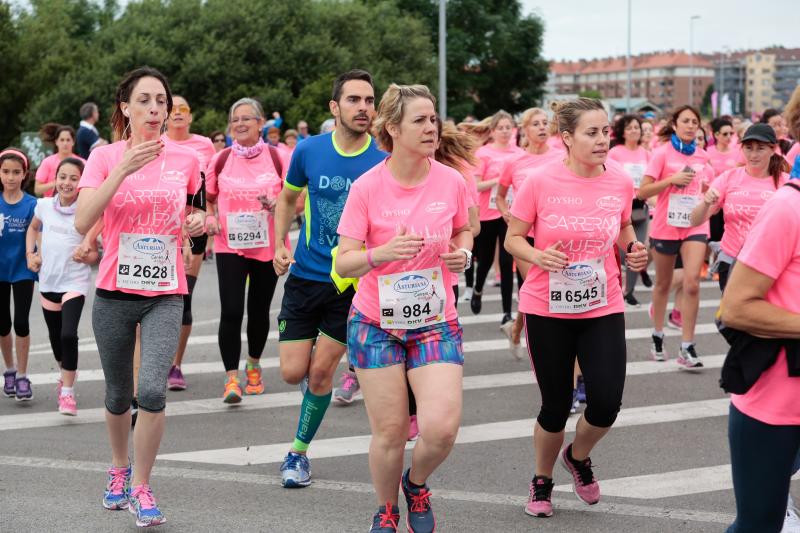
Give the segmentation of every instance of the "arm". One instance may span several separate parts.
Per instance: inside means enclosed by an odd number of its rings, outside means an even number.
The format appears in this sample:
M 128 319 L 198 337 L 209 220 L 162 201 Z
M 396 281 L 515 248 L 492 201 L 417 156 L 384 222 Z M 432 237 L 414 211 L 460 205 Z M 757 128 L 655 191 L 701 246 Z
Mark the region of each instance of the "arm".
M 290 186 L 284 186 L 279 194 L 275 208 L 274 223 L 275 233 L 274 237 L 275 247 L 275 256 L 273 262 L 274 269 L 278 275 L 284 275 L 293 261 L 292 251 L 286 246 L 286 237 L 288 233 L 291 221 L 295 215 L 298 203 L 301 196 L 301 192 Z M 340 248 L 339 254 L 341 254 L 341 243 Z
M 625 257 L 626 265 L 634 271 L 639 272 L 647 266 L 648 255 L 646 246 L 642 243 L 636 240 L 636 234 L 629 219 L 621 224 L 620 234 L 617 241 L 617 245 L 626 252 Z
M 41 220 L 34 216 L 26 232 L 26 257 L 28 269 L 34 272 L 38 272 L 40 268 L 42 260 L 41 257 L 41 249 L 40 234 L 42 225 Z
M 44 196 L 48 191 L 54 190 L 55 186 L 55 181 L 50 182 L 46 183 L 42 183 L 36 180 L 34 187 L 34 191 L 37 196 Z
M 422 248 L 423 240 L 421 236 L 407 233 L 404 227 L 401 232 L 385 244 L 367 250 L 363 249 L 364 241 L 340 235 L 338 251 L 335 266 L 337 274 L 344 278 L 361 277 L 380 264 L 394 261 L 414 259 Z
M 481 230 L 481 226 L 479 216 L 479 208 L 476 206 L 468 208 L 469 218 L 469 223 L 473 238 L 478 236 Z
M 86 235 L 82 242 L 73 254 L 73 260 L 79 263 L 91 265 L 97 263 L 99 259 L 98 244 L 97 239 L 103 227 L 103 223 L 100 219 Z
M 507 224 L 509 223 L 511 216 L 507 200 L 506 198 L 508 190 L 508 186 L 502 185 L 504 184 L 499 184 L 496 199 L 497 209 L 502 215 Z
M 493 187 L 499 183 L 499 178 L 494 178 L 494 179 L 483 181 L 477 181 L 476 185 L 478 192 L 482 192 Z
M 673 185 L 680 187 L 684 187 L 690 184 L 694 178 L 695 174 L 681 171 L 663 180 L 656 181 L 654 177 L 649 175 L 644 176 L 638 192 L 638 198 L 644 200 L 648 198 L 659 194 Z
M 506 250 L 513 256 L 521 261 L 533 264 L 546 271 L 555 272 L 568 265 L 566 254 L 560 252 L 561 242 L 557 242 L 545 250 L 541 250 L 531 246 L 528 242 L 526 238 L 530 231 L 533 222 L 527 222 L 512 215 L 508 229 L 504 245 Z
M 720 197 L 720 193 L 715 188 L 711 187 L 705 193 L 703 201 L 695 207 L 690 216 L 690 224 L 697 227 L 719 211 L 721 206 L 718 204 Z

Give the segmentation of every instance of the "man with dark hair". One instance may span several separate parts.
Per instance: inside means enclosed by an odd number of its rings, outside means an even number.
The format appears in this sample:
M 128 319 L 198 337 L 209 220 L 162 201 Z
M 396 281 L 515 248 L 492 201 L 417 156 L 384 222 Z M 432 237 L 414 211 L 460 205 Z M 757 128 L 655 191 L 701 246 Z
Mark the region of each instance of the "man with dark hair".
M 99 118 L 99 110 L 97 105 L 92 102 L 87 102 L 81 106 L 79 111 L 80 123 L 76 136 L 76 148 L 78 155 L 84 159 L 88 159 L 90 151 L 96 147 L 107 144 L 106 140 L 100 137 L 99 133 L 95 126 Z
M 298 144 L 293 154 L 283 190 L 278 198 L 275 215 L 275 255 L 273 266 L 280 276 L 289 272 L 279 317 L 280 360 L 282 377 L 288 383 L 301 385 L 304 394 L 296 435 L 281 469 L 283 487 L 307 487 L 310 483 L 310 466 L 305 453 L 321 422 L 331 400 L 333 376 L 346 347 L 347 318 L 354 292 L 353 286 L 336 286 L 331 282 L 332 250 L 338 243 L 337 228 L 352 182 L 386 157 L 368 133 L 375 110 L 375 97 L 371 76 L 364 70 L 352 70 L 341 75 L 335 80 L 329 108 L 337 123 L 333 132 L 311 137 Z M 306 188 L 306 216 L 294 254 L 284 243 L 298 198 Z

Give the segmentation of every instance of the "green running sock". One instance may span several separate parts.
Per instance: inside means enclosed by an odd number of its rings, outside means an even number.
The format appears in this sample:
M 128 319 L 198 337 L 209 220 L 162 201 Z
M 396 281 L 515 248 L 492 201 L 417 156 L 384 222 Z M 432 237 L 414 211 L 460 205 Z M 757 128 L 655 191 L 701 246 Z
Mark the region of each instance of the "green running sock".
M 298 451 L 305 452 L 320 426 L 331 400 L 332 393 L 330 392 L 322 396 L 315 395 L 308 389 L 303 398 L 298 426 L 296 436 L 293 447 Z

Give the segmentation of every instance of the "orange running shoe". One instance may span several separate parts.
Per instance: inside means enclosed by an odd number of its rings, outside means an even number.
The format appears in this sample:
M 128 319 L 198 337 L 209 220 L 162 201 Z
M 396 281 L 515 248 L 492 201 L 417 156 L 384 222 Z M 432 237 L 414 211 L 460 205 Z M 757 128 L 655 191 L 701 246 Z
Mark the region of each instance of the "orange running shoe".
M 245 387 L 245 394 L 250 395 L 259 395 L 264 393 L 265 387 L 262 380 L 262 370 L 259 364 L 253 365 L 247 362 L 246 369 L 247 383 Z
M 229 404 L 239 404 L 242 400 L 242 391 L 238 377 L 233 376 L 228 378 L 225 386 L 223 398 L 223 402 Z

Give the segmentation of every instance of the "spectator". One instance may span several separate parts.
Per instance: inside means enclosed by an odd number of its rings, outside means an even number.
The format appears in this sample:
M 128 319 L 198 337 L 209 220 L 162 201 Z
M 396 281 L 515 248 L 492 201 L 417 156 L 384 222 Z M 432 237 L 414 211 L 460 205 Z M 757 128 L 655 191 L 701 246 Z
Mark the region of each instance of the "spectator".
M 77 134 L 77 151 L 79 156 L 84 159 L 87 159 L 91 150 L 99 146 L 107 144 L 106 140 L 100 137 L 99 133 L 95 125 L 99 119 L 99 110 L 97 105 L 92 102 L 87 102 L 81 106 L 79 111 L 80 121 L 80 125 Z
M 332 118 L 331 118 L 324 120 L 320 127 L 320 134 L 323 134 L 331 132 L 335 129 L 335 120 Z
M 292 129 L 288 129 L 284 134 L 284 142 L 288 153 L 293 152 L 295 147 L 299 141 L 299 134 L 297 130 Z
M 311 136 L 308 129 L 308 125 L 306 121 L 302 120 L 297 123 L 297 142 L 301 142 Z M 288 135 L 288 130 L 287 133 Z
M 226 147 L 226 142 L 225 133 L 221 131 L 217 130 L 211 133 L 209 137 L 211 140 L 216 152 L 220 151 Z
M 278 141 L 280 137 L 280 129 L 283 124 L 283 119 L 278 111 L 272 112 L 272 119 L 266 121 L 263 127 L 261 136 L 265 142 L 269 142 L 268 138 L 269 130 L 273 128 L 278 129 Z M 277 144 L 273 145 L 277 147 Z

